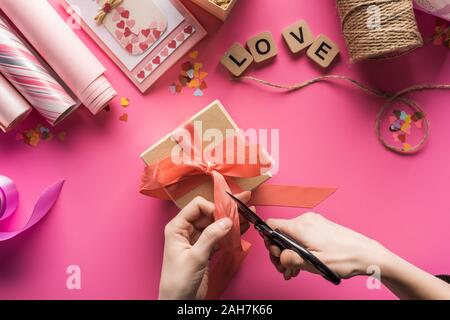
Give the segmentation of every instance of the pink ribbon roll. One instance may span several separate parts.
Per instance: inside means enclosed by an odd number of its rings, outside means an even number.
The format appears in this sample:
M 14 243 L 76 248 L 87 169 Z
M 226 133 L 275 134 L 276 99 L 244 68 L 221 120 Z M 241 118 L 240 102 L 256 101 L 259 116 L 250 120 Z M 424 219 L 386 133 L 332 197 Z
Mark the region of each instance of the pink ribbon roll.
M 21 32 L 27 40 L 38 52 L 70 89 L 93 114 L 100 112 L 117 94 L 104 75 L 105 69 L 102 65 L 58 14 L 47 0 L 0 0 L 0 7 L 8 17 Z
M 5 228 L 4 222 L 16 212 L 19 202 L 19 194 L 15 184 L 12 180 L 7 177 L 0 175 L 0 241 L 4 241 L 12 238 L 30 228 L 40 221 L 50 210 L 57 200 L 64 183 L 63 179 L 51 185 L 43 191 L 35 205 L 32 213 L 27 222 L 23 227 L 18 230 L 10 231 Z
M 31 112 L 31 108 L 27 102 L 4 77 L 0 73 L 0 128 L 3 132 L 7 132 L 12 129 L 15 125 L 25 118 Z
M 9 81 L 36 110 L 52 125 L 56 125 L 66 117 L 76 108 L 77 104 L 60 84 L 49 72 L 45 67 L 18 36 L 13 32 L 5 21 L 0 16 L 0 71 Z

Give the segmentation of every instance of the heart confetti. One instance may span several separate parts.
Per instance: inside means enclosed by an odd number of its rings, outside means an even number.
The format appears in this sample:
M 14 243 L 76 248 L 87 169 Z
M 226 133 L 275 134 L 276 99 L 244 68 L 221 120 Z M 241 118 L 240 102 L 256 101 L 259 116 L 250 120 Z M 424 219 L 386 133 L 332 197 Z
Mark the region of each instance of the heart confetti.
M 129 106 L 129 99 L 125 97 L 122 97 L 120 102 L 122 107 L 126 108 L 127 107 Z
M 177 78 L 178 82 L 174 82 L 169 85 L 168 91 L 172 94 L 182 93 L 183 88 L 189 88 L 193 90 L 193 95 L 196 97 L 202 97 L 204 94 L 204 90 L 208 88 L 207 84 L 205 80 L 209 73 L 203 70 L 204 66 L 203 62 L 196 61 L 200 55 L 198 51 L 194 51 L 189 54 L 190 60 L 182 63 L 180 72 Z
M 128 115 L 129 114 L 125 113 L 121 116 L 120 116 L 119 120 L 125 122 L 129 121 L 128 120 Z
M 53 139 L 54 135 L 51 128 L 46 127 L 40 124 L 39 124 L 34 128 L 25 130 L 16 134 L 16 141 L 22 141 L 26 144 L 33 147 L 37 147 L 41 141 L 49 141 Z M 60 142 L 65 140 L 60 138 L 60 134 L 64 133 L 64 139 L 66 133 L 64 132 L 59 132 L 57 135 Z
M 407 142 L 408 138 L 407 137 L 411 135 L 411 129 L 413 124 L 417 129 L 421 129 L 423 126 L 424 113 L 420 112 L 414 112 L 412 115 L 403 110 L 393 110 L 392 115 L 388 117 L 389 121 L 389 129 L 392 133 L 393 140 L 398 143 L 401 143 L 403 151 L 407 152 L 413 148 L 410 143 Z

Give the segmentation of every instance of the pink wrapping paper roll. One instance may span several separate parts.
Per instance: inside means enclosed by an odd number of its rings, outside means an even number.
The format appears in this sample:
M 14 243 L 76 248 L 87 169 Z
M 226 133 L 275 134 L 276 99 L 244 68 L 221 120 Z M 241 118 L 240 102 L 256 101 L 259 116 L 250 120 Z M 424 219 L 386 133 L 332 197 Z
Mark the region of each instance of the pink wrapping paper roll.
M 0 74 L 0 128 L 3 132 L 7 132 L 13 128 L 17 123 L 26 118 L 32 109 L 25 100 L 5 78 Z
M 0 7 L 25 37 L 89 110 L 94 114 L 102 110 L 117 93 L 103 75 L 105 71 L 103 66 L 62 19 L 46 0 L 0 0 Z
M 70 95 L 52 75 L 20 38 L 13 32 L 5 21 L 0 16 L 0 72 L 35 109 L 52 125 L 56 125 L 71 113 L 77 106 L 77 104 Z

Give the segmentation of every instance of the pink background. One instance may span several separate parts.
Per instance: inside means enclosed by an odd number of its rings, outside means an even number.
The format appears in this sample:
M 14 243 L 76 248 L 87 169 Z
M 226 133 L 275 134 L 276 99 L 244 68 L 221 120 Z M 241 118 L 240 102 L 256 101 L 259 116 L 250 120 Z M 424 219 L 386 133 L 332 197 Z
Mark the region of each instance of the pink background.
M 231 83 L 227 74 L 218 63 L 222 53 L 235 41 L 243 43 L 252 35 L 265 30 L 273 32 L 280 53 L 272 64 L 252 69 L 249 73 L 274 81 L 292 83 L 328 73 L 348 75 L 384 90 L 395 91 L 417 83 L 450 83 L 450 61 L 447 49 L 430 44 L 401 59 L 350 65 L 333 0 L 297 1 L 244 0 L 238 3 L 228 21 L 223 24 L 194 5 L 184 1 L 209 32 L 209 36 L 197 46 L 201 59 L 210 75 L 204 97 L 194 97 L 189 89 L 180 95 L 171 95 L 166 88 L 178 77 L 181 61 L 153 86 L 146 95 L 142 95 L 82 31 L 76 32 L 106 67 L 108 77 L 121 96 L 130 98 L 130 108 L 123 110 L 117 98 L 112 105 L 112 111 L 93 118 L 84 108 L 73 115 L 57 129 L 67 131 L 66 141 L 60 142 L 56 139 L 33 148 L 15 140 L 16 132 L 33 127 L 43 120 L 35 114 L 12 133 L 0 135 L 0 173 L 14 178 L 21 192 L 20 212 L 29 212 L 41 189 L 60 178 L 66 179 L 66 184 L 54 209 L 39 225 L 12 240 L 0 243 L 0 299 L 29 298 L 95 299 L 99 298 L 144 299 L 157 298 L 163 246 L 163 227 L 177 212 L 174 205 L 139 195 L 138 190 L 143 163 L 139 157 L 140 153 L 191 115 L 215 99 L 220 99 L 241 128 L 280 128 L 280 170 L 272 181 L 276 183 L 339 186 L 339 191 L 315 210 L 331 219 L 376 239 L 411 262 L 432 273 L 450 273 L 449 243 L 450 205 L 448 194 L 450 176 L 449 119 L 449 92 L 428 92 L 415 95 L 427 112 L 431 123 L 431 139 L 425 150 L 414 156 L 400 156 L 384 150 L 374 137 L 373 122 L 382 101 L 345 85 L 319 84 L 292 94 L 279 93 L 248 84 Z M 244 237 L 254 244 L 251 252 L 223 298 L 328 299 L 371 299 L 394 298 L 386 289 L 367 290 L 365 277 L 351 279 L 336 287 L 315 276 L 304 273 L 297 279 L 287 282 L 272 268 L 260 237 L 252 230 Z M 329 69 L 325 71 L 314 66 L 305 55 L 291 57 L 281 37 L 282 28 L 301 18 L 307 20 L 315 34 L 324 33 L 337 42 L 342 49 L 340 59 Z M 71 264 L 80 265 L 82 273 L 82 290 L 66 290 L 66 267 Z M 262 217 L 294 217 L 304 210 L 275 208 L 260 208 Z M 417 12 L 421 32 L 427 36 L 433 35 L 434 17 Z M 125 110 L 130 115 L 126 124 L 118 119 Z M 64 11 L 52 0 L 60 13 Z

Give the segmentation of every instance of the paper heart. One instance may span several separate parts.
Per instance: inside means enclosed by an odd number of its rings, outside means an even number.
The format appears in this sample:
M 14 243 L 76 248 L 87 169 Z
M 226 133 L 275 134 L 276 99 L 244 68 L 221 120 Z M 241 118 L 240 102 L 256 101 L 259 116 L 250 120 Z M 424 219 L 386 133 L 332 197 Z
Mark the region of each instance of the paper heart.
M 145 68 L 146 71 L 151 72 L 153 69 L 153 65 L 149 63 Z
M 184 30 L 185 33 L 190 34 L 193 32 L 193 28 L 190 24 L 189 26 L 187 26 Z
M 149 47 L 148 44 L 144 43 L 140 43 L 139 46 L 142 51 L 146 51 L 148 48 Z
M 123 12 L 122 10 L 121 16 L 126 19 L 128 19 L 130 15 L 130 12 L 128 10 L 124 10 Z
M 122 97 L 120 102 L 121 104 L 121 106 L 126 107 L 130 106 L 129 105 L 129 99 L 125 98 L 127 97 Z
M 194 66 L 195 71 L 198 71 L 203 68 L 203 64 L 201 63 L 195 63 Z
M 130 42 L 125 48 L 130 54 L 133 52 L 133 46 Z
M 153 42 L 157 41 L 156 40 L 153 36 L 153 35 L 150 34 L 147 39 L 146 42 L 146 43 L 150 45 L 154 43 Z
M 420 128 L 418 129 L 422 128 L 423 123 L 423 119 L 421 119 L 417 120 L 416 122 L 414 122 L 417 128 Z
M 151 29 L 144 29 L 140 31 L 142 32 L 141 33 L 146 37 L 148 37 L 151 31 Z
M 159 65 L 161 61 L 159 56 L 155 57 L 152 61 L 153 64 L 158 65 Z
M 185 37 L 183 33 L 179 33 L 181 34 L 177 35 L 176 39 L 177 41 L 182 42 L 184 41 Z
M 199 51 L 196 50 L 190 53 L 190 57 L 193 59 L 197 59 L 199 55 Z
M 119 30 L 115 30 L 115 34 L 117 39 L 120 40 L 121 40 L 123 36 L 123 32 Z
M 129 114 L 125 113 L 121 116 L 120 116 L 119 120 L 125 122 L 129 121 L 128 120 L 128 115 Z
M 139 38 L 135 35 L 134 34 L 131 40 L 131 44 L 132 43 L 134 44 L 139 43 Z
M 131 28 L 126 27 L 124 34 L 125 37 L 129 37 L 132 33 L 130 29 Z
M 116 24 L 117 28 L 122 29 L 126 28 L 125 27 L 125 22 L 126 21 L 122 20 L 120 22 Z
M 194 96 L 199 97 L 203 96 L 203 91 L 201 89 L 197 88 L 194 92 Z
M 174 49 L 176 48 L 176 41 L 174 40 L 172 40 L 168 45 L 169 48 Z
M 201 73 L 200 71 L 199 79 L 202 80 L 208 76 L 208 73 L 203 71 Z
M 160 37 L 161 33 L 162 32 L 156 29 L 153 29 L 152 32 L 154 37 L 157 39 Z
M 120 13 L 116 10 L 115 10 L 113 15 L 112 17 L 112 21 L 117 22 L 115 21 L 119 21 L 121 17 L 120 18 Z
M 125 10 L 123 6 L 120 6 L 116 8 L 116 11 L 120 14 Z
M 169 53 L 168 48 L 164 48 L 161 52 L 161 56 L 166 57 L 170 54 Z
M 144 71 L 140 71 L 137 76 L 139 79 L 143 79 L 145 76 L 145 72 Z
M 136 23 L 136 21 L 132 19 L 130 20 L 128 20 L 127 23 L 126 23 L 128 27 L 132 29 L 135 25 Z

